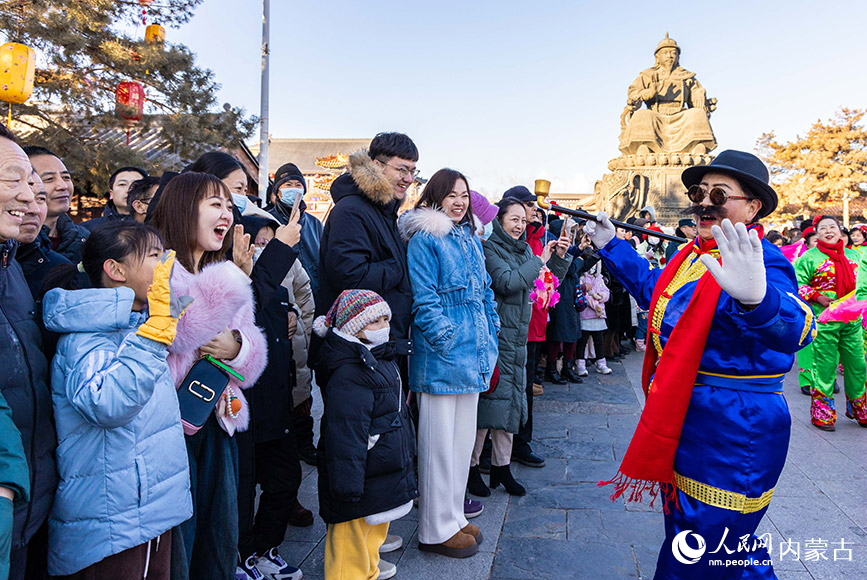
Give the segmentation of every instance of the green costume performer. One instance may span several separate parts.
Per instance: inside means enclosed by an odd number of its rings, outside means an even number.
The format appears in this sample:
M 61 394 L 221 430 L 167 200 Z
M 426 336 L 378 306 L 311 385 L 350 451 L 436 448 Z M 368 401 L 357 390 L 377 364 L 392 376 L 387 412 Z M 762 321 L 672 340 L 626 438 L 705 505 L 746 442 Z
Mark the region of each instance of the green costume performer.
M 833 388 L 838 361 L 842 362 L 847 403 L 847 417 L 856 419 L 861 426 L 867 427 L 867 397 L 865 393 L 865 381 L 867 374 L 861 323 L 860 319 L 849 322 L 833 321 L 817 324 L 817 335 L 812 344 L 812 393 L 811 416 L 813 425 L 824 430 L 835 430 L 836 414 L 833 396 Z M 794 264 L 801 297 L 810 304 L 817 318 L 829 306 L 830 302 L 844 297 L 854 291 L 860 300 L 867 296 L 867 275 L 860 266 L 861 254 L 854 250 L 844 248 L 842 238 L 835 243 L 825 242 L 820 230 L 818 246 L 805 252 Z M 833 225 L 839 232 L 839 225 L 831 218 L 821 217 L 817 224 Z
M 813 356 L 813 347 L 811 342 L 797 353 L 797 360 L 799 371 L 798 375 L 799 385 L 803 391 L 812 391 L 813 380 L 812 378 Z

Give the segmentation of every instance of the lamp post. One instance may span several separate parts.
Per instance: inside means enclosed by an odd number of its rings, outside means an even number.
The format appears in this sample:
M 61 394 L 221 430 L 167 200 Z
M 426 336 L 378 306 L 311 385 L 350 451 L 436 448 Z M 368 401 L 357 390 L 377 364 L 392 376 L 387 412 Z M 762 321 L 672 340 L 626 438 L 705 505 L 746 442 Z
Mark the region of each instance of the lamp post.
M 262 54 L 260 117 L 260 146 L 258 158 L 259 169 L 258 188 L 258 194 L 263 203 L 267 203 L 267 192 L 269 181 L 268 161 L 269 147 L 269 65 L 270 49 L 269 45 L 270 29 L 269 23 L 270 9 L 270 0 L 263 0 Z
M 843 194 L 843 227 L 847 229 L 849 228 L 849 204 L 850 196 L 848 191 Z

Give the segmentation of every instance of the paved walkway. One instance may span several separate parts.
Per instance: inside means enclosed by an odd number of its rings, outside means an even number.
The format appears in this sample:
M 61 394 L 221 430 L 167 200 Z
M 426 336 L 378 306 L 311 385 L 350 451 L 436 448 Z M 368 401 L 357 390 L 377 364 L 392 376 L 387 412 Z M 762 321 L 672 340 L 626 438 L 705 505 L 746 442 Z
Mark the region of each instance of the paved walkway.
M 500 487 L 484 500 L 485 512 L 473 521 L 486 537 L 479 553 L 467 560 L 454 560 L 417 551 L 417 510 L 392 525 L 391 531 L 404 537 L 405 547 L 385 557 L 398 566 L 398 577 L 406 580 L 447 579 L 471 580 L 594 579 L 652 578 L 663 533 L 662 514 L 645 506 L 609 501 L 609 490 L 596 487 L 596 482 L 614 476 L 639 418 L 641 356 L 633 353 L 621 363 L 613 363 L 611 376 L 592 374 L 583 384 L 545 388 L 545 395 L 535 398 L 535 450 L 548 459 L 542 470 L 515 465 L 516 478 L 529 488 L 526 497 L 510 498 Z M 779 580 L 859 580 L 867 577 L 867 430 L 841 416 L 836 433 L 821 432 L 809 425 L 809 398 L 800 393 L 794 371 L 786 378 L 785 391 L 793 416 L 792 434 L 787 463 L 770 508 L 757 533 L 772 534 L 772 556 Z M 325 527 L 319 517 L 311 528 L 291 528 L 280 551 L 287 561 L 301 566 L 305 578 L 322 579 Z M 316 512 L 316 470 L 306 466 L 300 497 L 302 504 Z M 800 549 L 800 559 L 780 558 L 780 543 L 785 538 Z M 849 554 L 839 547 L 843 538 L 845 551 L 851 549 L 851 561 L 842 560 Z

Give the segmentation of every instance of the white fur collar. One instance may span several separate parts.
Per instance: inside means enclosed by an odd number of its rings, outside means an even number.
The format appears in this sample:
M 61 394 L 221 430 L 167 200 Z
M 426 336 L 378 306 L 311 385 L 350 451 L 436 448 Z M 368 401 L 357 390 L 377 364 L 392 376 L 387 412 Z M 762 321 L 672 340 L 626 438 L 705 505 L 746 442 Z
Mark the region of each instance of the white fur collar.
M 421 231 L 429 234 L 435 237 L 442 238 L 449 234 L 455 223 L 442 211 L 426 207 L 421 207 L 405 212 L 399 219 L 398 226 L 402 240 L 409 242 L 412 236 Z

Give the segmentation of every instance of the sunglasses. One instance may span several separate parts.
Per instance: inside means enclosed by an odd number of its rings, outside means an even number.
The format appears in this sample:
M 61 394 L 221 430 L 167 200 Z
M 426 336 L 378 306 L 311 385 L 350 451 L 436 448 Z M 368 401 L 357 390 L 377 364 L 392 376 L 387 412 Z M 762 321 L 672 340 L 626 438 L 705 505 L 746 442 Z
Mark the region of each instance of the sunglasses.
M 701 203 L 708 195 L 712 204 L 720 206 L 724 205 L 729 200 L 749 200 L 753 199 L 745 196 L 733 196 L 723 189 L 718 187 L 713 187 L 708 191 L 699 185 L 694 185 L 688 188 L 687 193 L 688 198 L 694 203 Z

